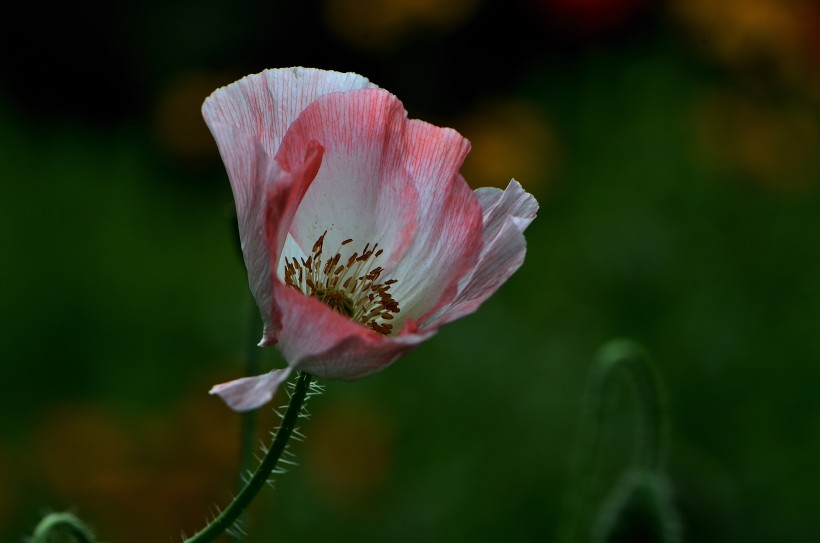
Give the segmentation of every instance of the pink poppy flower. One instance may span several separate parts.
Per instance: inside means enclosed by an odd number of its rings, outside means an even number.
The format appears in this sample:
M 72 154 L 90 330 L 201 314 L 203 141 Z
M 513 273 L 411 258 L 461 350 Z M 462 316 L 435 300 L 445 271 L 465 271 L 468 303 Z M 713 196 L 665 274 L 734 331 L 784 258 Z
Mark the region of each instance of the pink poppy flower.
M 220 395 L 233 410 L 249 410 L 268 402 L 294 369 L 325 378 L 354 380 L 379 371 L 433 335 L 444 324 L 472 312 L 522 265 L 526 249 L 523 232 L 534 218 L 539 204 L 514 179 L 505 190 L 484 187 L 473 192 L 459 173 L 470 143 L 455 131 L 408 118 L 400 100 L 356 74 L 301 68 L 267 70 L 215 91 L 203 104 L 203 115 L 215 139 L 228 172 L 236 204 L 242 249 L 251 287 L 265 325 L 260 346 L 277 345 L 288 367 L 214 386 L 210 393 Z

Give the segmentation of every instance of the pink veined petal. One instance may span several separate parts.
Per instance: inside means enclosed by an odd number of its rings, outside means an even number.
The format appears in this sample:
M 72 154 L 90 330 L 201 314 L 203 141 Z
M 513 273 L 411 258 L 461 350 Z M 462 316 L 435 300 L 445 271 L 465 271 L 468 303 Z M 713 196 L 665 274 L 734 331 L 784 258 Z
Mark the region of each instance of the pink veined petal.
M 269 313 L 262 316 L 266 324 L 260 346 L 268 346 L 277 344 L 279 332 L 282 326 L 282 311 L 281 302 L 275 295 L 275 286 L 279 281 L 271 270 L 276 270 L 289 227 L 305 194 L 316 176 L 322 161 L 323 148 L 316 141 L 311 141 L 305 146 L 303 162 L 293 165 L 293 171 L 282 171 L 276 181 L 267 187 L 266 206 L 264 221 L 265 225 L 264 239 L 268 248 L 268 263 L 266 280 L 272 291 L 272 301 Z
M 415 273 L 405 272 L 410 283 L 428 288 L 429 292 L 406 297 L 410 302 L 424 300 L 423 310 L 428 310 L 443 297 L 448 301 L 454 296 L 458 278 L 473 267 L 481 247 L 481 210 L 475 196 L 457 172 L 470 144 L 455 132 L 416 121 L 407 121 L 405 111 L 396 97 L 378 89 L 323 96 L 310 105 L 291 126 L 276 157 L 284 169 L 291 170 L 307 143 L 317 139 L 325 149 L 322 166 L 301 204 L 289 230 L 295 241 L 305 250 L 327 229 L 325 244 L 333 250 L 341 240 L 360 237 L 384 247 L 388 263 L 403 254 L 418 229 L 424 234 L 417 242 L 414 257 L 419 261 L 406 267 L 428 277 L 428 284 L 415 282 Z M 291 366 L 326 378 L 353 379 L 379 371 L 434 333 L 434 329 L 419 333 L 412 315 L 401 319 L 401 332 L 388 338 L 346 318 L 320 302 L 276 280 L 272 286 L 281 311 L 280 351 Z M 415 204 L 418 193 L 424 193 L 424 207 Z M 269 244 L 275 244 L 269 233 Z
M 419 332 L 410 321 L 398 335 L 386 336 L 369 329 L 330 309 L 326 305 L 314 298 L 306 296 L 296 289 L 277 282 L 274 288 L 276 297 L 280 299 L 283 312 L 283 326 L 280 342 L 277 347 L 290 366 L 324 378 L 349 380 L 356 379 L 378 372 L 431 336 L 434 332 Z
M 216 385 L 210 390 L 210 394 L 220 396 L 228 406 L 237 411 L 246 411 L 255 409 L 270 401 L 280 385 L 287 380 L 292 372 L 292 368 L 288 367 L 283 369 L 274 370 L 266 374 L 252 377 L 247 377 Z
M 458 172 L 470 146 L 456 131 L 409 119 L 402 105 L 393 95 L 378 89 L 361 76 L 301 68 L 266 71 L 214 92 L 203 105 L 203 114 L 216 139 L 227 168 L 236 201 L 243 250 L 252 289 L 266 324 L 261 346 L 277 344 L 288 363 L 288 368 L 215 386 L 212 390 L 236 410 L 252 409 L 269 401 L 279 384 L 296 368 L 325 378 L 356 379 L 381 370 L 436 332 L 439 326 L 474 310 L 521 265 L 526 248 L 522 232 L 535 216 L 538 203 L 513 180 L 507 190 L 481 189 L 473 193 Z M 341 251 L 343 259 L 366 244 L 378 243 L 384 252 L 378 265 L 384 268 L 381 280 L 396 279 L 391 292 L 401 307 L 392 336 L 381 335 L 282 282 L 278 272 L 283 256 L 304 256 L 326 229 L 325 251 L 332 254 L 343 239 L 356 241 Z
M 473 312 L 490 296 L 522 265 L 526 252 L 526 243 L 523 232 L 536 216 L 538 204 L 534 197 L 525 191 L 517 181 L 512 180 L 505 191 L 494 188 L 481 188 L 476 190 L 476 196 L 483 209 L 484 239 L 484 246 L 475 268 L 460 280 L 457 295 L 450 305 L 442 308 L 425 322 L 424 326 L 439 326 Z
M 419 194 L 417 231 L 402 260 L 392 272 L 398 281 L 394 286 L 393 296 L 402 302 L 404 315 L 424 323 L 427 315 L 450 303 L 456 294 L 459 279 L 475 266 L 482 244 L 482 228 L 481 209 L 473 192 L 458 172 L 470 147 L 469 142 L 454 130 L 436 127 L 425 122 L 413 120 L 407 123 L 404 141 L 405 167 Z
M 306 253 L 326 230 L 325 252 L 333 253 L 345 239 L 352 239 L 353 243 L 341 250 L 343 260 L 355 251 L 360 253 L 366 244 L 378 243 L 383 252 L 378 262 L 379 267 L 389 268 L 401 255 L 411 240 L 416 227 L 417 198 L 415 188 L 404 167 L 403 129 L 407 122 L 406 113 L 400 101 L 387 92 L 375 88 L 322 96 L 305 109 L 286 134 L 276 158 L 286 169 L 294 160 L 298 160 L 306 143 L 313 140 L 320 142 L 325 150 L 322 167 L 302 203 L 290 229 L 293 239 Z
M 272 255 L 271 250 L 281 249 L 290 223 L 303 196 L 316 174 L 321 163 L 322 149 L 316 142 L 309 142 L 303 150 L 302 162 L 294 164 L 294 172 L 282 170 L 276 162 L 264 152 L 254 139 L 230 126 L 215 122 L 211 128 L 217 142 L 230 179 L 236 206 L 240 241 L 248 275 L 249 285 L 259 308 L 264 324 L 262 345 L 274 345 L 278 331 L 281 326 L 277 304 L 272 295 L 272 260 L 278 262 L 278 252 Z M 276 215 L 276 220 L 266 222 L 275 227 L 274 243 L 270 243 L 265 225 L 267 212 Z M 282 228 L 280 222 L 286 223 Z
M 271 260 L 265 234 L 264 217 L 268 187 L 280 176 L 279 167 L 272 159 L 287 129 L 305 107 L 318 97 L 327 94 L 374 86 L 367 79 L 352 73 L 342 73 L 304 68 L 288 68 L 265 71 L 219 89 L 206 99 L 202 107 L 203 116 L 217 143 L 228 173 L 235 199 L 243 254 L 249 275 L 249 283 L 265 323 L 262 343 L 268 345 L 275 343 L 279 325 L 276 317 L 277 311 L 271 296 Z
M 274 157 L 281 141 L 289 127 L 304 109 L 318 97 L 335 92 L 345 92 L 357 89 L 377 87 L 365 78 L 353 73 L 342 73 L 309 68 L 297 67 L 267 70 L 258 74 L 247 76 L 232 84 L 214 91 L 203 105 L 202 111 L 207 125 L 217 122 L 232 125 L 238 130 L 254 137 L 269 156 Z
M 469 149 L 469 142 L 455 131 L 408 119 L 400 101 L 385 90 L 368 89 L 321 97 L 311 104 L 293 124 L 284 139 L 276 159 L 286 170 L 308 140 L 316 139 L 325 147 L 324 164 L 306 196 L 289 231 L 304 251 L 327 229 L 326 246 L 333 252 L 342 240 L 351 238 L 358 242 L 378 242 L 385 252 L 378 264 L 386 269 L 383 278 L 398 279 L 392 290 L 402 309 L 394 323 L 399 329 L 407 318 L 415 320 L 452 300 L 456 293 L 458 279 L 473 268 L 481 248 L 481 211 L 475 196 L 458 172 Z M 354 243 L 347 250 L 351 253 L 358 248 Z

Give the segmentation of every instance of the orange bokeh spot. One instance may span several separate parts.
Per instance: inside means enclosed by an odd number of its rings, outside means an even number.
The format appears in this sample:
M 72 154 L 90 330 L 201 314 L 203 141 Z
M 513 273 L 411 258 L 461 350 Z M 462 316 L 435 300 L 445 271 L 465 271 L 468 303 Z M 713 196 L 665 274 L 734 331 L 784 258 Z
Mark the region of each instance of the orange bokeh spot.
M 551 127 L 535 104 L 523 101 L 508 101 L 486 105 L 456 123 L 456 128 L 472 142 L 472 149 L 465 162 L 462 173 L 473 188 L 484 186 L 506 187 L 512 176 L 528 190 L 536 194 L 545 188 L 558 160 L 558 145 Z
M 235 472 L 238 455 L 238 419 L 217 400 L 203 395 L 187 401 L 166 415 L 142 416 L 132 418 L 114 415 L 94 405 L 65 405 L 55 408 L 38 429 L 33 439 L 39 484 L 54 496 L 56 508 L 80 507 L 77 512 L 91 523 L 103 539 L 134 543 L 175 538 L 182 531 L 192 533 L 203 526 L 212 505 L 228 497 L 235 484 Z
M 479 0 L 327 0 L 325 14 L 328 25 L 333 32 L 345 41 L 361 48 L 380 49 L 394 45 L 409 33 L 417 29 L 434 29 L 442 31 L 451 30 L 465 21 L 477 10 Z
M 717 2 L 710 0 L 675 0 L 672 5 L 673 11 L 693 34 L 693 41 L 722 62 L 742 68 L 765 69 L 768 74 L 790 81 L 803 77 L 808 68 L 806 64 L 812 49 L 813 36 L 817 18 L 817 10 L 813 2 L 805 0 L 724 0 Z
M 227 84 L 236 79 L 233 75 L 223 75 L 203 73 L 186 73 L 176 77 L 166 85 L 155 107 L 153 123 L 157 141 L 162 149 L 177 160 L 193 166 L 218 162 L 219 157 L 217 148 L 209 131 L 202 118 L 201 109 L 204 99 L 216 88 Z
M 310 438 L 306 441 L 307 467 L 312 478 L 322 494 L 332 503 L 341 508 L 359 508 L 365 506 L 368 499 L 376 495 L 383 487 L 391 471 L 394 443 L 391 421 L 376 407 L 350 404 L 335 404 L 333 409 L 314 413 L 311 421 Z
M 809 107 L 795 104 L 788 106 L 778 106 L 726 92 L 707 96 L 698 106 L 695 117 L 700 156 L 710 165 L 718 169 L 741 174 L 764 185 L 784 190 L 792 190 L 813 184 L 817 165 L 816 150 L 820 144 L 820 122 Z

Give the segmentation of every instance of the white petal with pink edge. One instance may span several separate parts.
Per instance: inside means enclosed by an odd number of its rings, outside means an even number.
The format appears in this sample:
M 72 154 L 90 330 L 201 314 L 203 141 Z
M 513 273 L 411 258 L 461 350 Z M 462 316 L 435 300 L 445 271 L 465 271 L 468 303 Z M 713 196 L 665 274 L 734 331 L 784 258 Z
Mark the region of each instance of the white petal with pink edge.
M 254 137 L 269 156 L 275 156 L 282 139 L 292 123 L 306 107 L 319 97 L 333 92 L 346 92 L 357 89 L 377 87 L 362 76 L 352 73 L 343 73 L 309 68 L 296 67 L 266 70 L 258 74 L 247 76 L 232 84 L 217 90 L 208 97 L 203 105 L 202 111 L 207 125 L 218 122 L 234 126 L 237 130 Z
M 271 157 L 267 155 L 253 136 L 240 131 L 236 127 L 220 122 L 210 123 L 211 131 L 216 141 L 230 180 L 236 209 L 241 247 L 248 274 L 250 287 L 265 322 L 266 328 L 270 327 L 269 317 L 272 306 L 272 294 L 270 280 L 270 256 L 264 233 L 264 215 L 267 205 L 267 188 L 275 183 L 282 174 L 281 168 Z
M 369 89 L 324 96 L 312 103 L 293 124 L 283 140 L 276 158 L 286 169 L 298 157 L 307 141 L 318 141 L 325 149 L 323 165 L 301 204 L 289 231 L 294 240 L 306 254 L 321 235 L 326 231 L 325 244 L 329 250 L 336 250 L 344 240 L 353 239 L 352 243 L 341 251 L 343 260 L 366 245 L 378 243 L 383 252 L 378 264 L 387 269 L 400 258 L 413 235 L 416 227 L 417 196 L 415 186 L 405 173 L 403 157 L 403 131 L 407 121 L 405 109 L 394 96 L 383 90 Z
M 325 378 L 350 380 L 378 372 L 431 336 L 434 332 L 419 332 L 410 321 L 397 335 L 386 336 L 365 327 L 338 313 L 319 301 L 285 285 L 276 285 L 276 296 L 280 297 L 283 310 L 283 327 L 277 348 L 292 367 Z
M 408 121 L 404 143 L 405 167 L 419 194 L 417 231 L 411 244 L 392 273 L 397 280 L 393 293 L 403 306 L 404 318 L 424 319 L 426 314 L 449 302 L 455 294 L 458 280 L 474 266 L 481 247 L 481 210 L 473 193 L 458 172 L 470 148 L 469 142 L 454 130 L 436 127 L 421 121 Z
M 216 140 L 227 169 L 236 202 L 240 236 L 250 284 L 266 326 L 261 345 L 277 345 L 289 367 L 219 385 L 211 389 L 236 410 L 249 410 L 266 403 L 293 370 L 303 370 L 320 377 L 351 380 L 378 372 L 434 334 L 441 325 L 473 311 L 521 266 L 527 247 L 522 233 L 535 216 L 538 204 L 514 179 L 505 191 L 490 189 L 471 190 L 458 172 L 471 145 L 456 131 L 409 119 L 398 98 L 378 88 L 359 75 L 300 68 L 266 71 L 215 91 L 202 106 L 204 116 Z
M 407 318 L 418 319 L 438 306 L 448 303 L 455 294 L 458 279 L 474 266 L 481 244 L 481 211 L 474 195 L 458 172 L 469 149 L 469 143 L 455 131 L 408 119 L 401 102 L 387 91 L 371 89 L 323 96 L 310 105 L 294 123 L 282 142 L 277 159 L 286 170 L 307 141 L 316 140 L 325 148 L 323 165 L 302 203 L 289 232 L 304 253 L 327 231 L 324 243 L 334 252 L 344 240 L 352 239 L 353 243 L 346 249 L 339 248 L 342 262 L 365 243 L 377 243 L 385 251 L 377 265 L 385 268 L 384 276 L 399 281 L 393 286 L 394 296 L 403 308 L 394 321 L 397 330 Z
M 512 180 L 504 191 L 496 188 L 480 188 L 475 191 L 483 212 L 483 234 L 484 244 L 477 263 L 474 268 L 459 281 L 458 293 L 450 305 L 443 307 L 422 324 L 422 329 L 431 326 L 439 326 L 473 312 L 507 280 L 522 265 L 526 252 L 526 243 L 523 232 L 535 218 L 538 208 L 538 204 L 535 198 L 524 190 L 517 181 Z

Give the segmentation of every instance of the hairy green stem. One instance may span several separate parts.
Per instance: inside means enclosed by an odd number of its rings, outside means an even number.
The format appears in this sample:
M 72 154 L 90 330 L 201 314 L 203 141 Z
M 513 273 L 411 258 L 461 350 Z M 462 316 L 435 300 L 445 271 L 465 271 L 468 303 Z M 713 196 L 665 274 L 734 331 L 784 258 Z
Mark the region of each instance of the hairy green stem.
M 66 512 L 60 513 L 52 513 L 44 517 L 36 527 L 32 537 L 32 543 L 48 543 L 53 533 L 60 531 L 66 533 L 73 537 L 78 543 L 96 543 L 96 540 L 88 527 L 74 515 Z
M 230 505 L 203 529 L 191 538 L 186 539 L 184 543 L 204 543 L 213 541 L 232 526 L 266 483 L 279 460 L 295 427 L 308 392 L 311 377 L 308 373 L 300 372 L 286 412 L 284 416 L 280 427 L 269 450 L 259 466 L 245 486 L 241 489 Z

